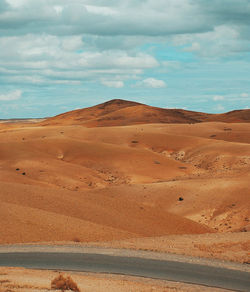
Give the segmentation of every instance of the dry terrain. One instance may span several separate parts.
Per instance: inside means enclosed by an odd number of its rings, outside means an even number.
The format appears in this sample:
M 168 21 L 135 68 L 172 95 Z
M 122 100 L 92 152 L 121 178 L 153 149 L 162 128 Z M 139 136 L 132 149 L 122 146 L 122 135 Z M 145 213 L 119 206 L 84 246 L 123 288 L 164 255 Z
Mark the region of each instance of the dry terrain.
M 70 276 L 77 285 L 81 292 L 101 292 L 105 291 L 114 292 L 131 292 L 129 291 L 138 292 L 172 292 L 176 291 L 181 292 L 200 292 L 202 291 L 207 292 L 211 291 L 211 288 L 202 286 L 180 283 L 156 280 L 144 279 L 136 277 L 110 275 L 85 273 L 72 273 L 61 274 L 65 277 Z M 13 268 L 0 268 L 0 292 L 33 292 L 62 291 L 51 289 L 51 281 L 57 277 L 60 273 L 56 271 L 46 271 L 32 270 Z M 228 290 L 213 288 L 213 292 L 219 292 L 228 291 Z
M 0 122 L 0 244 L 48 242 L 68 242 L 161 251 L 224 259 L 249 263 L 250 241 L 250 183 L 250 110 L 235 111 L 219 115 L 214 115 L 181 110 L 161 109 L 127 101 L 114 100 L 97 106 L 66 113 L 55 117 L 43 120 L 14 121 L 10 123 L 6 121 Z

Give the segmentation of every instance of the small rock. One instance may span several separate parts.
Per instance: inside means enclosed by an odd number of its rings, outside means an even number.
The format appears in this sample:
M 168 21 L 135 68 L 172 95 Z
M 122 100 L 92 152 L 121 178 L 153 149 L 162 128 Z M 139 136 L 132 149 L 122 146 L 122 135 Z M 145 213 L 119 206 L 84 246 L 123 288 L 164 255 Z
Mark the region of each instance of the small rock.
M 184 200 L 183 197 L 178 197 L 180 198 L 177 200 L 182 201 Z

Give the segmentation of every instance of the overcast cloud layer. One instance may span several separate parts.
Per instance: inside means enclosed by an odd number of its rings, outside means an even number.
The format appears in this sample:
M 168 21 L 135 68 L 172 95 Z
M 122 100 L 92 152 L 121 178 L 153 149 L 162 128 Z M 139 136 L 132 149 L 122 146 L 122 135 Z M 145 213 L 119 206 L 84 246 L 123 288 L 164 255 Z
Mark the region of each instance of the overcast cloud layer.
M 88 106 L 114 98 L 128 99 L 164 107 L 177 107 L 210 112 L 223 112 L 238 108 L 247 108 L 250 104 L 250 0 L 97 0 L 0 0 L 0 118 L 23 117 L 39 117 L 53 115 L 76 108 Z

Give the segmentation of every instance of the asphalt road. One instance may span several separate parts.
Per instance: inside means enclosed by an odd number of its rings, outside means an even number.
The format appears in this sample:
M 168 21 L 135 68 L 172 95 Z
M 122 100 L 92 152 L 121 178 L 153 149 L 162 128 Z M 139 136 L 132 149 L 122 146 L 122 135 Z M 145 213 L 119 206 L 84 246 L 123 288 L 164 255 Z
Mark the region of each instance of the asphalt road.
M 123 257 L 100 254 L 82 253 L 54 252 L 8 252 L 6 253 L 0 253 L 0 266 L 22 267 L 40 269 L 49 269 L 75 271 L 97 272 L 137 276 L 181 282 L 197 284 L 213 287 L 218 287 L 235 291 L 250 291 L 250 273 L 237 270 L 231 270 L 222 268 L 182 262 L 131 257 Z

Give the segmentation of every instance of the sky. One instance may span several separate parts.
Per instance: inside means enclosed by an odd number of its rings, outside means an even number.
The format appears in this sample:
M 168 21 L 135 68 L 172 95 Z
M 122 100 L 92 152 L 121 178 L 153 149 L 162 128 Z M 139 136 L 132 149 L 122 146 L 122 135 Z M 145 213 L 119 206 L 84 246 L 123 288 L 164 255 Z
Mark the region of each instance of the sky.
M 112 99 L 125 99 L 165 108 L 177 108 L 214 113 L 220 113 L 238 109 L 250 108 L 250 0 L 34 0 L 0 0 L 0 119 L 15 118 L 47 117 L 71 110 L 91 106 Z

